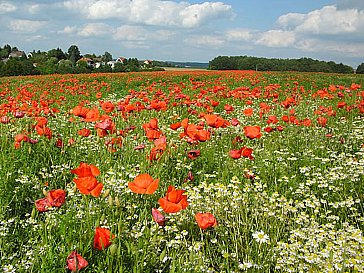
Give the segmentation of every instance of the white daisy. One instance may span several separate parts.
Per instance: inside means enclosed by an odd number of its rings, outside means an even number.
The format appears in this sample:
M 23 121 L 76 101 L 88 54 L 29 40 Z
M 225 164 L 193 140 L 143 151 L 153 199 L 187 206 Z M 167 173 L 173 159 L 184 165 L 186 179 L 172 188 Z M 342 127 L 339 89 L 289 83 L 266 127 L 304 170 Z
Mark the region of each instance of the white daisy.
M 265 243 L 269 241 L 269 236 L 262 231 L 257 231 L 253 233 L 252 236 L 258 243 Z

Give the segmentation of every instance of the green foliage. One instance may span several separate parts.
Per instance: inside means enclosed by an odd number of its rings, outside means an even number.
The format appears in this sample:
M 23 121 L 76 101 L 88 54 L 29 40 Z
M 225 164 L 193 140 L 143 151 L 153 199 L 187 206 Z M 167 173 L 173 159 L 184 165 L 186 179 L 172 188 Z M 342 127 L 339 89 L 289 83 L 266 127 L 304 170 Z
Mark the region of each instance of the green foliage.
M 338 64 L 332 61 L 329 62 L 314 60 L 310 58 L 290 59 L 274 59 L 262 58 L 246 56 L 218 56 L 209 62 L 209 69 L 216 70 L 247 70 L 270 71 L 289 71 L 312 72 L 342 73 L 353 73 L 353 68 L 342 63 Z
M 81 55 L 79 50 L 77 46 L 75 45 L 71 45 L 67 52 L 68 54 L 68 58 L 71 62 L 73 66 L 75 66 L 77 61 L 81 58 Z
M 359 65 L 358 66 L 356 70 L 356 73 L 359 74 L 364 74 L 364 63 L 362 63 Z
M 102 55 L 101 60 L 102 62 L 106 63 L 112 60 L 113 59 L 111 53 L 107 52 L 106 52 Z
M 66 59 L 66 56 L 64 52 L 59 48 L 55 49 L 52 49 L 48 51 L 47 56 L 49 58 L 55 57 L 58 61 L 64 59 Z

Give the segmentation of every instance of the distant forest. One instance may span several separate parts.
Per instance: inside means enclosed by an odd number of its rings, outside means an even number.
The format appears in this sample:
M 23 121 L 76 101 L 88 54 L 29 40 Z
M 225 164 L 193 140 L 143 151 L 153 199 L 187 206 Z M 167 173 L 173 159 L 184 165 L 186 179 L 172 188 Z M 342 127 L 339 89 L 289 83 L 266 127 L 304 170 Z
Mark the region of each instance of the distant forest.
M 245 56 L 218 56 L 209 62 L 209 69 L 214 70 L 246 70 L 269 71 L 289 71 L 312 72 L 342 73 L 354 73 L 354 69 L 350 66 L 342 64 L 343 63 L 338 64 L 332 61 L 327 62 L 316 60 L 309 58 L 289 59 L 264 58 Z M 363 63 L 356 68 L 356 73 L 364 73 L 364 65 Z

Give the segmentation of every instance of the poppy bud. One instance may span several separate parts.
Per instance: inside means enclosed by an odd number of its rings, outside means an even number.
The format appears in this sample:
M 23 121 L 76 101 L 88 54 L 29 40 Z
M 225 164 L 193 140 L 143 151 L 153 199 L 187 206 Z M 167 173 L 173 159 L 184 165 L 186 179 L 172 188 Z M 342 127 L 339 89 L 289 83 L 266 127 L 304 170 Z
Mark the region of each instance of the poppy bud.
M 108 198 L 108 205 L 111 207 L 113 204 L 113 199 L 111 195 L 109 195 Z
M 116 196 L 114 201 L 116 206 L 118 207 L 122 206 L 121 205 L 119 198 Z
M 117 244 L 113 244 L 109 247 L 110 253 L 113 257 L 117 252 L 118 248 L 118 245 Z
M 105 190 L 102 196 L 102 198 L 104 198 L 108 197 L 110 193 L 110 189 L 106 189 L 108 190 Z

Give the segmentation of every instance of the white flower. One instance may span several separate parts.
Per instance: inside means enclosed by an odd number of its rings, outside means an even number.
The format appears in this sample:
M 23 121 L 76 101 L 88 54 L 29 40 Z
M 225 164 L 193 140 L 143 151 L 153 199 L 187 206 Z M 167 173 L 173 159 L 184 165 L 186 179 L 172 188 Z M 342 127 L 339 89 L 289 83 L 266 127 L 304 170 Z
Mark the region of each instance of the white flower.
M 265 243 L 269 241 L 269 236 L 262 231 L 257 231 L 253 233 L 252 236 L 258 243 Z

